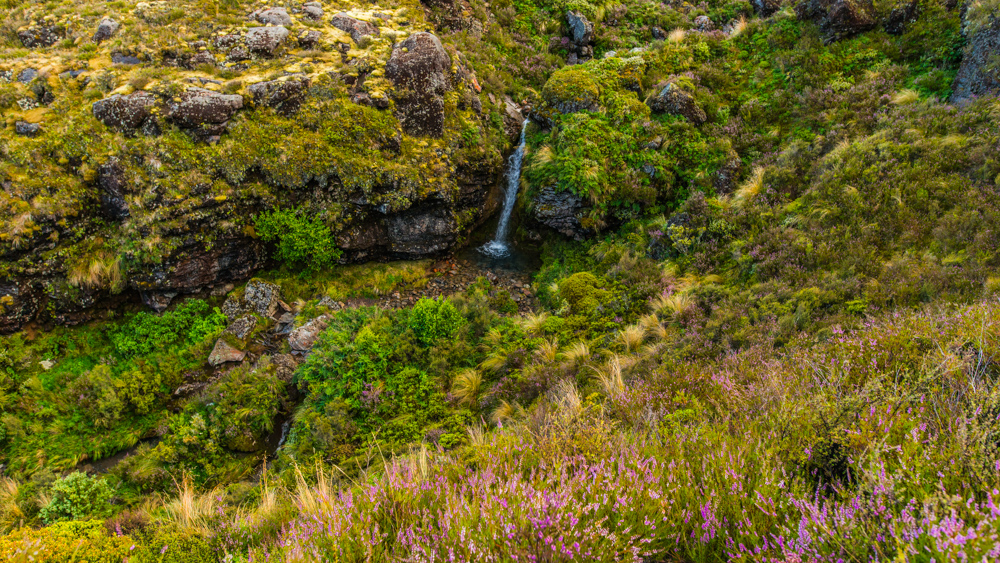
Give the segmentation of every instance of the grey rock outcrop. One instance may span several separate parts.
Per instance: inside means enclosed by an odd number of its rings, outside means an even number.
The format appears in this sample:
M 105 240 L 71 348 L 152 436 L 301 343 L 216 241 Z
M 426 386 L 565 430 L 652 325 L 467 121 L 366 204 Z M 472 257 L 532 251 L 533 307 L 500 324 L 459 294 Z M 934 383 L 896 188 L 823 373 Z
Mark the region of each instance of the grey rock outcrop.
M 243 96 L 221 94 L 210 90 L 199 88 L 192 88 L 182 93 L 177 99 L 170 101 L 167 106 L 166 117 L 179 127 L 186 130 L 197 139 L 209 142 L 216 141 L 225 130 L 229 120 L 243 105 Z
M 269 318 L 273 317 L 279 308 L 280 292 L 280 286 L 258 279 L 254 279 L 249 282 L 241 293 L 237 295 L 231 295 L 223 304 L 221 311 L 231 322 L 248 313 L 254 313 L 262 317 Z
M 344 13 L 339 13 L 332 17 L 331 23 L 334 27 L 348 33 L 356 44 L 360 43 L 364 37 L 371 36 L 379 36 L 380 32 L 378 28 L 371 23 L 354 18 Z
M 851 37 L 875 28 L 878 24 L 876 11 L 872 0 L 808 0 L 798 3 L 795 8 L 799 20 L 811 20 L 818 24 L 824 36 L 824 41 L 827 43 Z
M 997 55 L 1000 51 L 1000 18 L 992 18 L 987 25 L 975 31 L 968 40 L 963 58 L 953 84 L 952 101 L 959 105 L 968 105 L 975 97 L 1000 93 L 1000 71 L 995 62 Z
M 314 20 L 320 20 L 324 15 L 324 10 L 321 3 L 317 2 L 308 2 L 303 4 L 302 9 L 303 16 L 307 19 Z
M 20 136 L 33 137 L 37 136 L 41 130 L 41 126 L 36 123 L 30 123 L 22 121 L 17 121 L 15 124 L 15 133 Z
M 569 11 L 566 17 L 570 34 L 569 38 L 571 43 L 570 47 L 569 64 L 576 64 L 585 61 L 593 56 L 594 24 L 587 19 L 581 12 L 575 11 Z
M 91 40 L 96 43 L 100 43 L 111 38 L 114 34 L 119 29 L 120 25 L 117 21 L 109 18 L 104 18 L 99 24 Z
M 767 18 L 780 10 L 782 5 L 782 0 L 751 0 L 751 4 L 758 15 L 763 18 Z
M 652 110 L 656 112 L 680 115 L 697 125 L 704 123 L 707 117 L 703 109 L 698 106 L 693 96 L 671 82 L 666 85 L 656 96 L 651 98 L 647 103 Z
M 94 117 L 110 128 L 123 133 L 132 134 L 140 131 L 147 134 L 155 133 L 156 127 L 152 111 L 157 103 L 157 97 L 151 93 L 143 91 L 139 91 L 126 95 L 117 94 L 95 102 L 92 106 L 92 113 Z
M 251 18 L 263 24 L 268 24 L 276 26 L 290 26 L 293 22 L 285 7 L 274 7 L 261 9 L 256 11 L 251 14 Z
M 395 47 L 385 69 L 385 74 L 396 88 L 397 115 L 405 132 L 410 135 L 439 137 L 443 135 L 444 123 L 444 93 L 452 87 L 449 78 L 451 59 L 438 38 L 430 32 L 416 32 Z
M 209 364 L 215 367 L 231 362 L 240 362 L 246 357 L 247 353 L 241 350 L 229 342 L 224 338 L 219 338 L 209 356 L 208 360 Z
M 271 107 L 282 113 L 287 115 L 297 111 L 305 97 L 310 84 L 310 79 L 304 75 L 281 80 L 262 82 L 252 85 L 248 88 L 257 106 Z
M 577 240 L 583 240 L 590 232 L 582 226 L 580 220 L 589 210 L 582 198 L 568 191 L 558 191 L 552 187 L 547 187 L 540 190 L 533 200 L 533 216 L 536 221 L 564 235 Z
M 274 27 L 258 27 L 248 30 L 244 39 L 245 46 L 250 55 L 265 57 L 271 57 L 275 56 L 288 37 L 289 33 L 288 29 L 283 26 L 276 26 Z
M 63 39 L 66 35 L 66 30 L 63 25 L 51 24 L 40 24 L 27 27 L 17 31 L 17 35 L 23 46 L 27 48 L 48 47 Z
M 288 341 L 292 350 L 301 351 L 307 351 L 311 350 L 322 331 L 327 328 L 329 316 L 323 315 L 311 320 L 304 325 L 294 330 L 289 334 Z
M 117 160 L 113 159 L 97 168 L 97 181 L 100 191 L 101 208 L 105 217 L 113 221 L 120 221 L 130 216 L 130 211 L 126 200 L 127 182 L 123 168 Z

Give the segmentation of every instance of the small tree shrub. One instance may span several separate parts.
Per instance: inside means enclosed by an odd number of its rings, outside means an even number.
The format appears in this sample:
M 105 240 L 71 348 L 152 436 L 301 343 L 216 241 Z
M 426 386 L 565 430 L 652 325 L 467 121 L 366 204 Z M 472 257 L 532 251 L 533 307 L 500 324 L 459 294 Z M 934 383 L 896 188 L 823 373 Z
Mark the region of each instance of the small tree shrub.
M 51 491 L 51 500 L 41 511 L 41 516 L 44 521 L 49 524 L 65 520 L 77 520 L 94 515 L 99 515 L 107 511 L 108 501 L 112 495 L 112 491 L 109 485 L 102 479 L 79 472 L 74 472 L 56 481 L 53 485 Z
M 342 253 L 337 247 L 330 228 L 320 220 L 304 217 L 302 212 L 281 209 L 259 214 L 255 220 L 256 232 L 263 241 L 276 243 L 275 258 L 283 262 L 305 266 L 309 269 L 321 269 L 332 265 L 340 258 Z

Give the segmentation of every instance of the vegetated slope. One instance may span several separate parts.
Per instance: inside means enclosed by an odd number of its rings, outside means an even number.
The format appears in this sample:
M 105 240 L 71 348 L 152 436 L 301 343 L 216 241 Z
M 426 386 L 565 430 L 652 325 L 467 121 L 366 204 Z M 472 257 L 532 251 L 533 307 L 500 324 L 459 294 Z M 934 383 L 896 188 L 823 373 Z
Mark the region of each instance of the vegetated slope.
M 163 316 L 127 315 L 83 328 L 5 337 L 3 401 L 6 527 L 46 523 L 12 532 L 0 546 L 6 556 L 36 548 L 55 560 L 70 560 L 70 549 L 153 560 L 456 560 L 812 561 L 996 559 L 998 542 L 997 291 L 997 102 L 978 54 L 996 35 L 982 4 L 969 11 L 933 1 L 884 7 L 858 2 L 673 5 L 435 4 L 428 9 L 438 33 L 470 55 L 479 77 L 524 74 L 507 90 L 532 102 L 519 239 L 545 241 L 533 288 L 542 310 L 518 316 L 515 295 L 486 278 L 447 301 L 425 299 L 400 310 L 342 306 L 345 298 L 416 290 L 436 274 L 423 268 L 368 267 L 346 270 L 309 263 L 309 246 L 331 235 L 300 214 L 269 214 L 254 222 L 261 234 L 290 232 L 275 248 L 292 269 L 265 273 L 284 297 L 248 302 L 279 291 L 259 279 L 209 304 L 187 300 Z M 153 435 L 159 437 L 99 477 L 54 475 Z M 289 418 L 287 438 L 262 475 L 255 473 L 279 414 Z M 207 370 L 209 349 L 235 361 Z

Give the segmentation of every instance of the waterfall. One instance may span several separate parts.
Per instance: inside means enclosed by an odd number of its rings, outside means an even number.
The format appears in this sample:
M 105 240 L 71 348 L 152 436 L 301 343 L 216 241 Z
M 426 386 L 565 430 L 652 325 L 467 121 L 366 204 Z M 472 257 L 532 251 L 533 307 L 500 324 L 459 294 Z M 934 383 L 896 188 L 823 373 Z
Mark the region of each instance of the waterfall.
M 507 172 L 507 182 L 504 203 L 494 239 L 480 248 L 481 252 L 496 258 L 506 257 L 510 252 L 507 243 L 507 238 L 510 218 L 515 204 L 520 182 L 521 170 L 525 147 L 525 131 L 529 122 L 526 119 L 523 123 L 518 146 L 514 153 L 509 158 Z

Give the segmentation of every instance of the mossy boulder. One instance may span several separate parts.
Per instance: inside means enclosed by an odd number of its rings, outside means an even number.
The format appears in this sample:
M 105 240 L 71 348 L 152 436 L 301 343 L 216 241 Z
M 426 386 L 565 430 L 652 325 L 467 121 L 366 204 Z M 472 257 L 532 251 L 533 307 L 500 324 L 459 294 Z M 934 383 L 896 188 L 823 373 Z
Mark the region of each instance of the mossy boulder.
M 828 43 L 851 37 L 875 28 L 880 23 L 872 0 L 805 0 L 794 6 L 800 20 L 810 20 L 817 23 L 824 35 L 824 41 Z
M 395 85 L 397 115 L 405 132 L 409 135 L 439 137 L 443 135 L 445 114 L 444 93 L 452 88 L 450 76 L 451 59 L 438 37 L 428 32 L 416 32 L 394 48 L 385 68 L 385 76 Z

